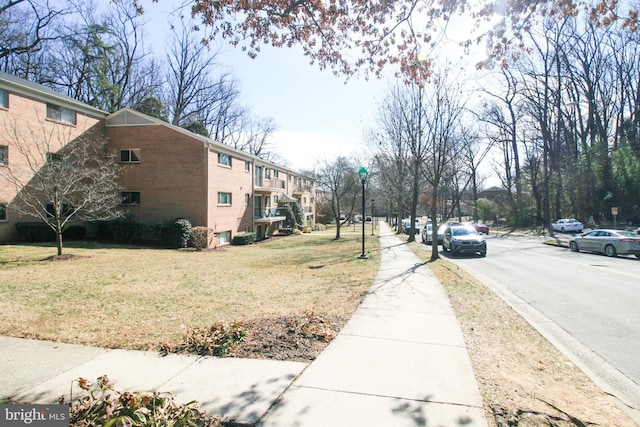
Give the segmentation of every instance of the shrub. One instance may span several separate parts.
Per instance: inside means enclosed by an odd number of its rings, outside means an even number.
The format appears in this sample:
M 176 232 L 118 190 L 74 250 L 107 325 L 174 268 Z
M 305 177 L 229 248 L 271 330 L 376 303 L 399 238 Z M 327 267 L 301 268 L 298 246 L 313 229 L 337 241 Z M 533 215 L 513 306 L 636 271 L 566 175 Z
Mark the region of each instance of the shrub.
M 131 392 L 123 392 L 115 390 L 110 380 L 105 375 L 98 378 L 97 383 L 92 385 L 84 377 L 76 380 L 79 386 L 85 393 L 78 399 L 71 399 L 69 426 L 74 427 L 103 426 L 176 426 L 215 427 L 220 426 L 220 420 L 208 416 L 199 409 L 197 402 L 193 401 L 183 405 L 178 405 L 171 394 L 155 392 L 151 393 Z
M 45 222 L 19 222 L 15 224 L 19 240 L 26 242 L 46 242 L 55 241 L 56 237 L 54 232 Z
M 160 225 L 160 238 L 161 244 L 171 248 L 186 248 L 189 242 L 190 232 L 192 226 L 190 222 L 183 218 L 179 218 L 171 222 L 165 222 Z
M 295 202 L 297 203 L 292 203 L 291 208 L 293 212 L 295 218 L 296 226 L 301 227 L 304 223 L 304 213 L 299 203 Z
M 234 245 L 246 245 L 254 243 L 256 240 L 256 234 L 253 232 L 249 233 L 245 233 L 234 236 L 232 243 Z
M 86 235 L 87 231 L 85 227 L 81 226 L 73 225 L 75 226 L 70 226 L 66 228 L 63 232 L 63 238 L 65 239 L 69 239 L 74 240 L 83 239 Z
M 190 236 L 189 240 L 191 245 L 198 251 L 212 246 L 213 242 L 213 231 L 206 227 L 199 226 L 197 227 L 192 227 L 190 231 Z
M 208 355 L 221 357 L 227 354 L 230 349 L 244 340 L 247 334 L 241 323 L 237 322 L 230 325 L 220 322 L 218 322 L 207 328 L 194 327 L 188 332 L 178 345 L 173 345 L 166 343 L 162 345 L 160 349 L 162 353 L 191 353 L 199 355 Z
M 115 242 L 134 243 L 140 243 L 143 234 L 147 231 L 148 227 L 144 224 L 140 222 L 132 215 L 127 215 L 127 216 L 108 221 L 108 225 L 111 237 Z

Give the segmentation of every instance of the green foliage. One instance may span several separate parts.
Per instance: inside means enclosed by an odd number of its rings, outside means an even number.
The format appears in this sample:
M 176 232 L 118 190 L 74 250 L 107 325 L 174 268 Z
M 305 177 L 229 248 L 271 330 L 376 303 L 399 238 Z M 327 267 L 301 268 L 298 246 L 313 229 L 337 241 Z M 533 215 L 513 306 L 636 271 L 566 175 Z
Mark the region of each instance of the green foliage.
M 286 205 L 284 206 L 280 206 L 277 211 L 277 216 L 284 216 L 287 218 L 283 221 L 282 228 L 293 230 L 297 225 L 295 216 L 293 211 L 290 206 Z
M 232 243 L 234 245 L 246 245 L 254 243 L 256 240 L 256 234 L 252 232 L 250 233 L 245 233 L 234 236 Z
M 207 328 L 194 327 L 186 334 L 178 345 L 173 345 L 166 343 L 161 346 L 161 352 L 165 354 L 170 353 L 188 353 L 200 355 L 206 355 L 222 357 L 226 355 L 232 347 L 244 341 L 247 334 L 241 323 L 237 322 L 230 325 L 220 322 L 218 322 Z
M 124 392 L 115 390 L 111 381 L 104 375 L 97 379 L 96 384 L 90 384 L 85 378 L 80 378 L 75 381 L 85 393 L 77 399 L 71 401 L 69 423 L 71 427 L 81 427 L 102 426 L 106 427 L 125 426 L 139 427 L 146 426 L 174 426 L 213 427 L 220 426 L 220 420 L 208 416 L 199 409 L 197 402 L 193 401 L 183 405 L 177 404 L 171 394 L 155 392 L 151 393 L 131 392 Z
M 20 222 L 15 224 L 19 240 L 25 242 L 49 242 L 56 241 L 56 235 L 52 228 L 47 224 L 43 222 Z M 75 240 L 84 238 L 86 234 L 86 228 L 81 226 L 68 226 L 63 231 L 63 238 Z
M 171 222 L 165 222 L 159 225 L 160 233 L 160 241 L 162 245 L 172 248 L 185 248 L 189 245 L 190 233 L 192 226 L 190 222 L 183 218 L 179 218 Z
M 299 203 L 296 202 L 291 204 L 291 208 L 293 212 L 296 224 L 295 223 L 295 227 L 303 226 L 304 222 L 304 214 L 302 209 Z
M 194 121 L 182 126 L 185 129 L 202 136 L 209 137 L 209 132 L 206 127 L 202 122 Z
M 640 157 L 635 154 L 630 144 L 621 144 L 612 154 L 612 166 L 613 180 L 616 187 L 617 201 L 624 213 L 631 215 L 637 209 L 640 202 Z
M 144 99 L 134 107 L 135 110 L 147 115 L 157 118 L 163 121 L 168 122 L 168 117 L 166 108 L 159 99 L 151 96 Z
M 91 221 L 90 225 L 97 239 L 111 240 L 122 243 L 139 243 L 144 233 L 148 231 L 149 227 L 136 219 L 134 215 L 129 214 L 122 217 L 110 220 Z
M 56 239 L 54 231 L 46 223 L 40 222 L 20 222 L 15 224 L 19 241 L 28 242 L 46 242 L 55 241 Z
M 497 206 L 495 202 L 485 198 L 481 198 L 476 201 L 477 206 L 478 218 L 484 221 L 496 219 L 497 215 Z
M 209 247 L 211 243 L 211 237 L 213 234 L 211 230 L 206 227 L 199 226 L 197 227 L 192 227 L 190 231 L 190 237 L 189 239 L 190 245 L 199 251 L 205 249 Z

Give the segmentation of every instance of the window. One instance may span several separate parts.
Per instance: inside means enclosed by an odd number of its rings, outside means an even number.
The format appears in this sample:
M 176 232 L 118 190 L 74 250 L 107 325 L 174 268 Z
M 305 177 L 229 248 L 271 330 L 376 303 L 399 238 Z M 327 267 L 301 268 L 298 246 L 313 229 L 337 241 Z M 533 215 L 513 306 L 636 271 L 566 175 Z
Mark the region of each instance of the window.
M 218 192 L 218 205 L 229 205 L 229 207 L 232 203 L 232 194 L 228 192 Z
M 229 244 L 231 241 L 231 231 L 224 231 L 226 232 L 221 232 L 217 234 L 216 238 L 218 246 L 226 244 Z
M 74 125 L 76 124 L 76 111 L 56 105 L 52 104 L 47 104 L 46 110 L 47 118 L 51 120 L 69 124 Z
M 121 197 L 121 204 L 124 205 L 139 205 L 141 200 L 140 193 L 140 192 L 125 191 L 120 193 Z
M 245 194 L 245 206 L 249 206 L 250 202 L 250 194 L 246 193 L 248 194 Z
M 221 165 L 231 167 L 231 157 L 229 154 L 223 153 L 218 153 L 218 164 Z
M 4 145 L 0 145 L 0 166 L 6 166 L 8 163 L 8 146 Z
M 9 99 L 8 92 L 5 90 L 0 90 L 0 108 L 8 108 L 9 106 Z
M 124 150 L 120 150 L 120 163 L 140 163 L 140 149 L 122 149 Z
M 274 198 L 274 204 L 278 204 L 279 200 L 279 196 L 275 195 Z
M 250 172 L 250 168 L 251 164 L 250 161 L 245 161 L 245 170 L 246 172 Z
M 62 204 L 61 214 L 61 218 L 66 218 L 71 216 L 73 212 L 73 207 L 70 205 L 66 204 Z M 54 218 L 55 216 L 54 206 L 53 203 L 48 203 L 46 206 L 47 217 L 50 218 Z
M 279 177 L 279 172 L 278 170 L 274 170 L 274 177 L 277 178 Z
M 267 179 L 271 179 L 271 170 L 270 168 L 266 168 L 265 171 L 265 178 Z
M 7 204 L 5 203 L 0 203 L 0 222 L 8 221 L 7 220 Z
M 63 158 L 62 154 L 48 152 L 46 155 L 46 160 L 48 164 L 62 162 Z

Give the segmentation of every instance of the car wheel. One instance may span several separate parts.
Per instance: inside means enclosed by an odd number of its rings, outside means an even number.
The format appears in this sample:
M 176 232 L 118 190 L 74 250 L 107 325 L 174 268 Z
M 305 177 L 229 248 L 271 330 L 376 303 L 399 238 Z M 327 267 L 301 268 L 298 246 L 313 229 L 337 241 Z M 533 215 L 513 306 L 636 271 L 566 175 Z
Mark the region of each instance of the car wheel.
M 563 233 L 565 233 L 565 229 L 563 226 L 560 231 Z
M 579 252 L 579 248 L 577 242 L 573 241 L 571 242 L 570 243 L 570 250 L 574 252 Z
M 605 248 L 605 254 L 610 257 L 615 257 L 617 256 L 617 252 L 614 246 L 610 245 L 607 245 Z
M 481 252 L 480 255 L 482 257 L 486 257 L 486 252 Z

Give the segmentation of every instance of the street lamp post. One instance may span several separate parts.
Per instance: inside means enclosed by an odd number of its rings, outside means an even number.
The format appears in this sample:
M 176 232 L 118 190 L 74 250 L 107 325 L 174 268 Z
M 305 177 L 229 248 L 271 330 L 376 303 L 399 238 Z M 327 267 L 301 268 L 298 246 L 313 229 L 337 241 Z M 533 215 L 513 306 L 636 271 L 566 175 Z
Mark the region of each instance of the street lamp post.
M 368 257 L 365 253 L 365 193 L 365 186 L 368 170 L 364 167 L 360 167 L 358 174 L 359 174 L 362 186 L 362 252 L 358 259 L 368 259 Z
M 374 236 L 375 224 L 374 205 L 374 199 L 371 199 L 371 213 L 372 229 L 371 236 Z

